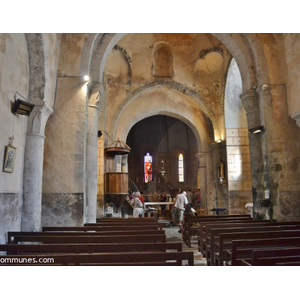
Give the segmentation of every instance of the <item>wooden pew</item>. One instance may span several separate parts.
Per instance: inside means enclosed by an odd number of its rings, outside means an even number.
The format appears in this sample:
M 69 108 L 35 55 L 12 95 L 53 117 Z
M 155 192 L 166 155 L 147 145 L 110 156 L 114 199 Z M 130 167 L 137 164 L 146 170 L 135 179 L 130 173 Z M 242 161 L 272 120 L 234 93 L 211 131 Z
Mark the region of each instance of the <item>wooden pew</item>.
M 96 219 L 96 223 L 103 222 L 136 222 L 140 223 L 145 222 L 157 222 L 157 220 L 153 217 L 134 218 L 132 217 L 124 218 L 126 217 L 105 217 L 103 218 L 98 218 Z
M 132 231 L 113 231 L 91 232 L 83 232 L 69 231 L 71 232 L 65 231 L 58 231 L 36 232 L 18 232 L 20 231 L 12 232 L 8 232 L 7 235 L 7 243 L 11 244 L 15 236 L 69 236 L 102 236 L 118 236 L 125 235 L 129 236 L 129 235 L 133 236 L 138 235 L 161 235 L 165 236 L 165 231 L 163 230 L 150 230 L 138 231 L 134 231 L 130 230 Z
M 281 247 L 283 248 L 281 249 L 272 249 L 274 248 L 255 250 L 257 249 L 252 250 L 252 255 L 251 260 L 247 259 L 247 265 L 254 266 L 276 266 L 278 262 L 279 263 L 293 262 L 299 262 L 300 260 L 300 247 L 288 248 Z
M 224 254 L 224 244 L 229 242 L 231 247 L 232 240 L 244 239 L 246 240 L 253 239 L 281 237 L 295 237 L 300 236 L 300 229 L 298 228 L 290 229 L 283 226 L 274 228 L 272 225 L 267 227 L 253 227 L 245 230 L 245 228 L 237 230 L 239 229 L 235 228 L 234 230 L 230 230 L 226 232 L 226 228 L 223 232 L 218 230 L 212 229 L 212 239 L 209 245 L 213 245 L 210 250 L 208 256 L 210 256 L 208 260 L 209 260 L 208 266 L 210 264 L 215 265 L 215 252 L 219 252 L 217 263 L 224 260 L 223 256 Z M 216 234 L 218 237 L 217 247 L 221 249 L 215 249 L 215 238 Z
M 259 221 L 251 220 L 247 221 L 243 220 L 243 221 L 218 222 L 210 223 L 206 223 L 204 227 L 200 232 L 200 239 L 199 237 L 201 248 L 200 252 L 201 251 L 206 258 L 206 248 L 205 250 L 206 242 L 206 238 L 209 244 L 210 236 L 210 230 L 212 229 L 216 229 L 220 228 L 223 229 L 227 228 L 244 227 L 246 228 L 267 226 L 284 226 L 282 225 L 291 226 L 299 226 L 300 222 L 272 222 L 268 220 L 263 221 Z
M 151 225 L 150 226 L 156 225 L 159 229 L 162 229 L 162 223 L 154 222 L 145 222 L 141 223 L 135 222 L 123 222 L 120 221 L 116 222 L 107 222 L 89 223 L 85 223 L 84 226 L 90 226 L 94 227 L 99 226 L 134 226 L 136 227 L 147 226 Z
M 246 214 L 247 215 L 226 215 L 218 216 L 214 215 L 190 216 L 185 216 L 183 222 L 183 232 L 189 228 L 191 228 L 193 224 L 203 221 L 216 220 L 241 218 L 244 219 L 244 218 L 251 219 L 252 219 L 250 215 Z
M 11 255 L 22 254 L 45 253 L 90 253 L 113 252 L 131 252 L 129 251 L 141 252 L 145 251 L 148 252 L 153 251 L 157 252 L 162 251 L 171 251 L 182 252 L 182 243 L 174 242 L 168 242 L 166 243 L 100 243 L 85 243 L 65 244 L 67 243 L 59 244 L 0 244 L 0 252 L 7 252 L 1 254 Z
M 116 222 L 108 222 L 107 225 L 92 227 L 93 226 L 79 227 L 68 227 L 44 228 L 44 232 L 8 232 L 9 241 L 15 244 L 0 245 L 0 251 L 4 250 L 13 251 L 6 254 L 10 254 L 18 253 L 18 257 L 26 253 L 26 251 L 31 251 L 36 254 L 35 257 L 51 252 L 51 256 L 57 256 L 61 250 L 64 255 L 64 264 L 103 265 L 182 265 L 183 261 L 187 261 L 189 266 L 194 264 L 193 253 L 182 252 L 182 243 L 166 243 L 165 230 L 159 230 L 156 222 L 156 230 L 146 230 L 139 227 L 147 223 L 130 223 L 131 230 L 124 230 L 123 222 L 118 224 L 119 231 L 110 231 L 116 229 L 111 224 Z M 71 250 L 72 255 L 79 253 L 92 255 L 102 253 L 107 256 L 101 260 L 97 259 L 92 261 L 84 256 L 84 260 L 75 257 L 76 263 L 72 261 L 66 263 L 66 257 L 69 256 Z M 110 261 L 111 253 L 118 253 L 120 254 Z M 55 260 L 55 265 L 62 265 L 60 260 Z M 39 243 L 37 244 L 17 244 L 21 242 L 31 243 Z M 136 261 L 136 256 L 139 256 L 139 261 Z M 146 253 L 143 255 L 138 253 L 142 252 Z M 161 253 L 168 255 L 163 257 Z M 185 253 L 175 255 L 173 253 Z M 91 232 L 92 228 L 96 231 Z M 151 256 L 148 252 L 152 252 Z M 132 255 L 132 252 L 137 255 Z M 82 253 L 79 251 L 86 251 Z
M 225 249 L 231 248 L 232 239 L 228 239 L 228 236 L 222 236 L 221 233 L 229 233 L 233 232 L 237 233 L 244 232 L 252 232 L 257 231 L 262 232 L 271 231 L 294 230 L 300 230 L 300 225 L 276 225 L 272 226 L 264 225 L 262 226 L 250 226 L 247 228 L 235 228 L 213 229 L 211 230 L 212 234 L 211 233 L 211 238 L 209 246 L 209 251 L 208 257 L 211 257 L 211 259 L 207 259 L 212 265 L 216 265 L 223 264 L 224 259 Z
M 293 261 L 285 262 L 276 262 L 276 266 L 300 266 L 300 262 L 299 258 L 297 262 L 297 260 L 296 257 Z
M 93 235 L 95 236 L 89 235 L 84 235 L 70 236 L 66 235 L 58 236 L 33 235 L 23 236 L 25 235 L 15 235 L 12 243 L 17 244 L 21 242 L 36 242 L 45 244 L 78 243 L 141 243 L 145 242 L 156 243 L 166 243 L 166 236 L 163 234 L 146 235 L 142 234 L 143 235 L 119 235 L 113 236 L 107 235 L 109 236 Z
M 194 252 L 122 252 L 120 253 L 96 253 L 90 254 L 86 253 L 78 254 L 69 253 L 59 254 L 42 254 L 12 255 L 0 256 L 0 264 L 5 265 L 48 265 L 151 265 L 183 265 L 184 261 L 186 261 L 188 266 L 194 266 Z M 29 260 L 31 262 L 26 264 Z
M 191 236 L 197 235 L 199 232 L 198 228 L 193 225 L 197 224 L 202 221 L 211 221 L 234 220 L 241 220 L 246 219 L 248 220 L 253 219 L 248 215 L 230 215 L 222 216 L 224 215 L 220 216 L 189 216 L 184 218 L 183 227 L 182 237 L 184 242 L 190 247 L 191 247 Z
M 259 227 L 265 227 L 270 229 L 273 228 L 277 230 L 288 229 L 300 229 L 300 222 L 262 222 L 264 223 L 258 222 L 250 222 L 252 223 L 243 224 L 242 225 L 237 227 L 245 227 L 249 228 L 249 231 L 253 231 L 252 228 Z M 222 237 L 219 237 L 219 241 L 215 241 L 216 248 L 214 252 L 215 252 L 215 260 L 217 265 L 222 265 L 225 260 L 225 250 L 231 247 L 232 245 L 232 241 L 228 241 L 224 242 Z M 233 224 L 231 225 L 225 225 L 228 227 L 232 228 L 232 231 L 238 231 L 233 228 L 235 228 L 237 224 Z M 213 226 L 213 228 L 217 228 L 217 226 Z
M 157 224 L 149 225 L 142 225 L 138 226 L 134 225 L 133 226 L 123 225 L 116 225 L 110 226 L 108 223 L 107 225 L 101 226 L 52 226 L 42 227 L 42 231 L 44 232 L 49 231 L 97 231 L 120 231 L 133 230 L 137 231 L 150 230 L 160 230 L 163 228 Z
M 199 225 L 198 247 L 199 252 L 201 252 L 204 256 L 205 258 L 206 254 L 206 241 L 207 235 L 209 238 L 209 230 L 210 228 L 214 228 L 237 227 L 241 227 L 245 226 L 246 227 L 253 224 L 257 225 L 263 225 L 267 223 L 269 224 L 271 222 L 267 220 L 262 221 L 258 221 L 251 219 L 244 219 L 242 220 L 219 220 L 212 222 L 213 221 L 204 222 L 200 222 Z M 239 224 L 244 224 L 246 225 L 239 226 Z
M 231 248 L 225 250 L 225 266 L 242 266 L 241 259 L 250 259 L 252 254 L 252 250 L 259 249 L 273 248 L 280 247 L 300 247 L 300 237 L 289 237 L 285 238 L 272 238 L 258 239 L 244 240 L 245 239 L 238 240 L 232 240 Z

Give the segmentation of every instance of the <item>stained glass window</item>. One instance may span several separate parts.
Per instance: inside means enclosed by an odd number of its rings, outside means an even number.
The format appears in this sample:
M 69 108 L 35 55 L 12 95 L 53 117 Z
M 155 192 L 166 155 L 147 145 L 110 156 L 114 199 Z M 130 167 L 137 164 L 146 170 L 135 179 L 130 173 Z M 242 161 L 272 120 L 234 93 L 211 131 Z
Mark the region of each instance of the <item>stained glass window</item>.
M 144 179 L 145 183 L 150 182 L 148 181 L 152 181 L 152 157 L 148 152 L 144 157 Z
M 183 155 L 181 154 L 179 154 L 178 159 L 178 170 L 179 182 L 184 182 L 184 162 Z

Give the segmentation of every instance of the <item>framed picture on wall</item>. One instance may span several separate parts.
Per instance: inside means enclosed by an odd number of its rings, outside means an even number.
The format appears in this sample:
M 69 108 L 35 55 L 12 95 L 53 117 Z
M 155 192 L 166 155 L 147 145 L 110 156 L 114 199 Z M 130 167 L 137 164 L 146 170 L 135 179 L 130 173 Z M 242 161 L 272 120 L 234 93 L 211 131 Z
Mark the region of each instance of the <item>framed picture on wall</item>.
M 15 158 L 16 156 L 16 148 L 11 145 L 6 145 L 8 146 L 5 146 L 4 165 L 3 163 L 3 172 L 12 173 L 13 171 Z

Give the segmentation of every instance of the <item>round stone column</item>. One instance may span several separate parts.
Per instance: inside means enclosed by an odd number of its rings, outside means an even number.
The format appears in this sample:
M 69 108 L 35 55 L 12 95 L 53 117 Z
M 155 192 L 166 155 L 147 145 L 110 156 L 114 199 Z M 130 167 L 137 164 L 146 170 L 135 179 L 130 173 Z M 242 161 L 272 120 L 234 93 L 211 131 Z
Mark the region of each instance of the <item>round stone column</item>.
M 249 133 L 249 145 L 250 151 L 252 186 L 252 193 L 253 201 L 254 217 L 256 217 L 256 213 L 261 211 L 259 200 L 264 197 L 264 177 L 268 175 L 265 174 L 265 170 L 263 161 L 262 138 L 260 134 L 256 134 Z M 248 126 L 249 129 L 251 129 L 262 125 L 261 120 L 261 112 L 259 102 L 259 98 L 257 93 L 255 89 L 251 89 L 241 95 L 240 96 L 242 102 L 246 111 Z
M 85 217 L 85 223 L 96 223 L 97 207 L 97 157 L 98 135 L 99 111 L 100 83 L 94 82 L 88 85 L 89 90 L 90 88 L 90 96 L 88 102 L 88 112 L 87 135 L 86 158 L 86 194 Z
M 32 134 L 28 133 L 26 140 L 25 152 L 24 167 L 24 177 L 23 200 L 22 223 L 22 231 L 41 231 L 41 213 L 42 205 L 41 200 L 42 188 L 43 166 L 44 144 L 44 136 L 42 135 Z
M 51 108 L 46 105 L 41 105 L 43 106 L 36 105 L 29 117 L 28 122 L 28 129 L 26 138 L 24 160 L 23 190 L 23 197 L 22 216 L 21 227 L 22 231 L 41 231 L 42 191 L 43 165 L 44 151 L 44 144 L 45 136 L 43 135 L 46 123 L 50 114 L 53 112 Z

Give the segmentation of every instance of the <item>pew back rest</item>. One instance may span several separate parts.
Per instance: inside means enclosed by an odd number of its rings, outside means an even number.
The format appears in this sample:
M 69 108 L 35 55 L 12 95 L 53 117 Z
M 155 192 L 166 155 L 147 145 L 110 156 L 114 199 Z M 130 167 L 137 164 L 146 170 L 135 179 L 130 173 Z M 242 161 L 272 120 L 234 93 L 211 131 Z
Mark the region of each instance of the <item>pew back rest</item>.
M 153 230 L 135 231 L 129 230 L 131 231 L 112 231 L 90 232 L 85 232 L 79 231 L 81 232 L 71 231 L 72 232 L 64 231 L 57 231 L 51 232 L 53 231 L 39 232 L 21 232 L 17 231 L 15 232 L 11 231 L 7 232 L 7 243 L 12 243 L 13 240 L 15 236 L 100 236 L 98 237 L 106 236 L 110 236 L 131 235 L 165 235 L 165 231 L 163 230 Z
M 300 261 L 300 248 L 291 248 L 287 249 L 269 249 L 253 250 L 252 253 L 252 258 L 250 262 L 252 266 L 275 266 L 277 262 L 283 262 L 296 261 L 296 260 Z
M 272 238 L 256 239 L 246 240 L 242 239 L 238 240 L 232 240 L 231 251 L 231 266 L 235 266 L 239 265 L 238 260 L 241 252 L 245 256 L 245 252 L 251 254 L 251 250 L 256 248 L 260 248 L 265 247 L 263 248 L 278 246 L 291 246 L 300 247 L 300 237 L 287 237 L 283 238 Z
M 180 264 L 182 265 L 183 261 L 186 261 L 189 266 L 194 266 L 194 252 L 123 252 L 121 253 L 95 253 L 91 254 L 89 253 L 75 254 L 71 253 L 59 254 L 55 253 L 51 254 L 50 258 L 48 254 L 20 255 L 16 255 L 0 256 L 1 263 L 6 261 L 8 262 L 11 260 L 12 262 L 16 261 L 16 263 L 7 263 L 10 265 L 21 265 L 17 263 L 17 261 L 21 259 L 24 260 L 24 259 L 28 260 L 31 259 L 37 262 L 42 262 L 43 259 L 48 259 L 49 265 L 52 263 L 58 265 L 78 265 L 85 264 L 89 265 L 94 264 L 100 265 L 101 264 L 112 264 L 141 263 L 145 264 L 147 263 L 172 261 L 176 260 Z
M 105 243 L 67 244 L 66 243 L 60 244 L 0 244 L 0 252 L 6 252 L 6 254 L 19 254 L 42 253 L 87 253 L 110 252 L 115 252 L 144 251 L 175 251 L 179 252 L 182 251 L 182 243 L 178 242 L 172 243 L 121 243 L 117 244 L 113 243 Z
M 101 226 L 52 226 L 42 227 L 42 231 L 44 232 L 49 231 L 104 231 L 133 230 L 137 231 L 150 230 L 154 230 L 161 229 L 161 227 L 157 224 L 149 225 L 145 225 L 143 224 L 139 226 L 117 225 L 110 226 L 108 223 L 107 225 Z
M 36 235 L 26 236 L 17 236 L 19 235 L 14 236 L 13 244 L 17 244 L 21 242 L 34 242 L 50 244 L 67 243 L 127 243 L 125 242 L 132 243 L 137 243 L 148 242 L 157 243 L 166 242 L 166 236 L 161 234 L 156 234 L 154 235 L 132 235 L 110 236 L 93 236 L 89 235 L 75 236 L 40 236 Z

